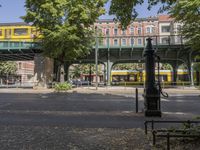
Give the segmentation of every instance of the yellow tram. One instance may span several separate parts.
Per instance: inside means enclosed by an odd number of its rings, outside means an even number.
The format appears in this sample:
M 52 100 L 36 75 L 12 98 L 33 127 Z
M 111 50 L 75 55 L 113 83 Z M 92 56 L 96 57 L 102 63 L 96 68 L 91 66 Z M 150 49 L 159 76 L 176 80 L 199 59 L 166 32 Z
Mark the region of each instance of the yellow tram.
M 113 70 L 111 73 L 112 79 L 111 77 L 112 82 L 144 82 L 145 80 L 145 71 L 129 70 Z M 170 70 L 160 70 L 160 81 L 165 82 L 173 82 L 173 72 Z M 186 82 L 189 81 L 189 77 L 188 72 L 187 70 L 183 70 L 179 69 L 177 73 L 177 80 L 180 81 Z M 158 78 L 158 72 L 157 69 L 155 73 L 157 78 Z
M 24 23 L 0 23 L 0 41 L 5 41 L 3 40 L 10 41 L 24 41 L 29 42 L 33 41 L 34 37 L 39 37 L 40 35 L 36 28 L 28 24 Z

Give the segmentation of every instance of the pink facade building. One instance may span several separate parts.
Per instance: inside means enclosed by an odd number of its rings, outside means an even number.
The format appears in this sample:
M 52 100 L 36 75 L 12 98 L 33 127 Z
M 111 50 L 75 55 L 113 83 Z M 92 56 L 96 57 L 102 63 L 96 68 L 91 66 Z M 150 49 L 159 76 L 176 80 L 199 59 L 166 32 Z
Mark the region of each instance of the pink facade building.
M 31 84 L 33 83 L 34 69 L 34 61 L 18 61 L 16 62 L 17 64 L 17 74 L 21 83 L 24 84 Z
M 135 47 L 140 46 L 144 46 L 147 38 L 150 36 L 153 40 L 152 39 L 153 44 L 168 44 L 169 42 L 169 37 L 171 42 L 178 42 L 178 37 L 177 28 L 180 28 L 181 24 L 174 21 L 174 19 L 170 18 L 169 15 L 159 15 L 161 16 L 144 18 L 139 18 L 131 22 L 129 26 L 125 29 L 123 30 L 118 22 L 114 22 L 112 19 L 98 20 L 95 24 L 95 25 L 98 29 L 98 36 L 101 37 L 99 41 L 99 45 L 106 46 L 131 46 Z

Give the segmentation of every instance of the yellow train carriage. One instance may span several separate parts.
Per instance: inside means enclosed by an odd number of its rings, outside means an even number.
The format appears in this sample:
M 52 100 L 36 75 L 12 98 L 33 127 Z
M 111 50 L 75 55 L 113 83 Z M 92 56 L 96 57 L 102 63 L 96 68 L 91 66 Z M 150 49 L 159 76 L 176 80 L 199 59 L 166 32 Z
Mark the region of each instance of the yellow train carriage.
M 111 78 L 112 82 L 143 82 L 145 81 L 145 75 L 146 75 L 145 71 L 128 70 L 113 70 L 111 73 Z M 160 80 L 163 82 L 173 82 L 173 74 L 171 70 L 160 70 Z M 177 72 L 178 77 L 178 81 L 189 81 L 188 73 L 187 70 L 178 70 L 178 74 Z M 158 77 L 158 71 L 156 69 L 155 73 L 157 79 Z
M 35 37 L 39 37 L 40 36 L 38 31 L 37 31 L 35 27 L 28 25 L 30 24 L 22 23 L 0 23 L 0 40 L 3 41 L 16 41 L 31 42 L 33 41 Z

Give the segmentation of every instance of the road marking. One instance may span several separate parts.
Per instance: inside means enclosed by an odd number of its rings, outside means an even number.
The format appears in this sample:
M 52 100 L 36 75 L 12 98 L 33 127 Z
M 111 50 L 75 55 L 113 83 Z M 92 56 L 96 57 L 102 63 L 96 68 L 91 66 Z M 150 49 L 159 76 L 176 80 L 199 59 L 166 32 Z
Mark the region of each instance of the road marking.
M 162 112 L 165 114 L 170 114 L 175 115 L 173 114 L 180 115 L 189 115 L 187 114 L 193 115 L 190 113 L 178 112 Z

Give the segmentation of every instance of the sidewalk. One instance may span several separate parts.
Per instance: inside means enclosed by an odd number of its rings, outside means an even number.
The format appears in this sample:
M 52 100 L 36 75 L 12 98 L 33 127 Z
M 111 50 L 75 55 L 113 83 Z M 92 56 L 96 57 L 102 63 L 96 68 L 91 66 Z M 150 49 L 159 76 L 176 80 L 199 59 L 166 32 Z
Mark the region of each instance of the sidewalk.
M 92 86 L 88 87 L 82 87 L 74 88 L 71 90 L 70 90 L 66 92 L 73 93 L 71 92 L 84 93 L 99 93 L 106 94 L 104 93 L 115 94 L 135 94 L 135 89 L 138 87 L 130 87 L 112 86 L 102 87 L 98 87 L 98 90 L 96 90 L 96 87 L 91 87 Z M 36 93 L 40 94 L 45 93 L 50 93 L 55 92 L 54 89 L 46 89 L 42 88 L 38 89 L 26 88 L 1 88 L 0 91 L 0 93 Z M 185 87 L 184 89 L 180 88 L 164 88 L 163 91 L 164 91 L 170 94 L 170 93 L 175 94 L 200 94 L 200 90 L 194 87 Z M 139 86 L 138 91 L 141 95 L 144 91 L 145 90 L 141 87 L 140 88 Z

